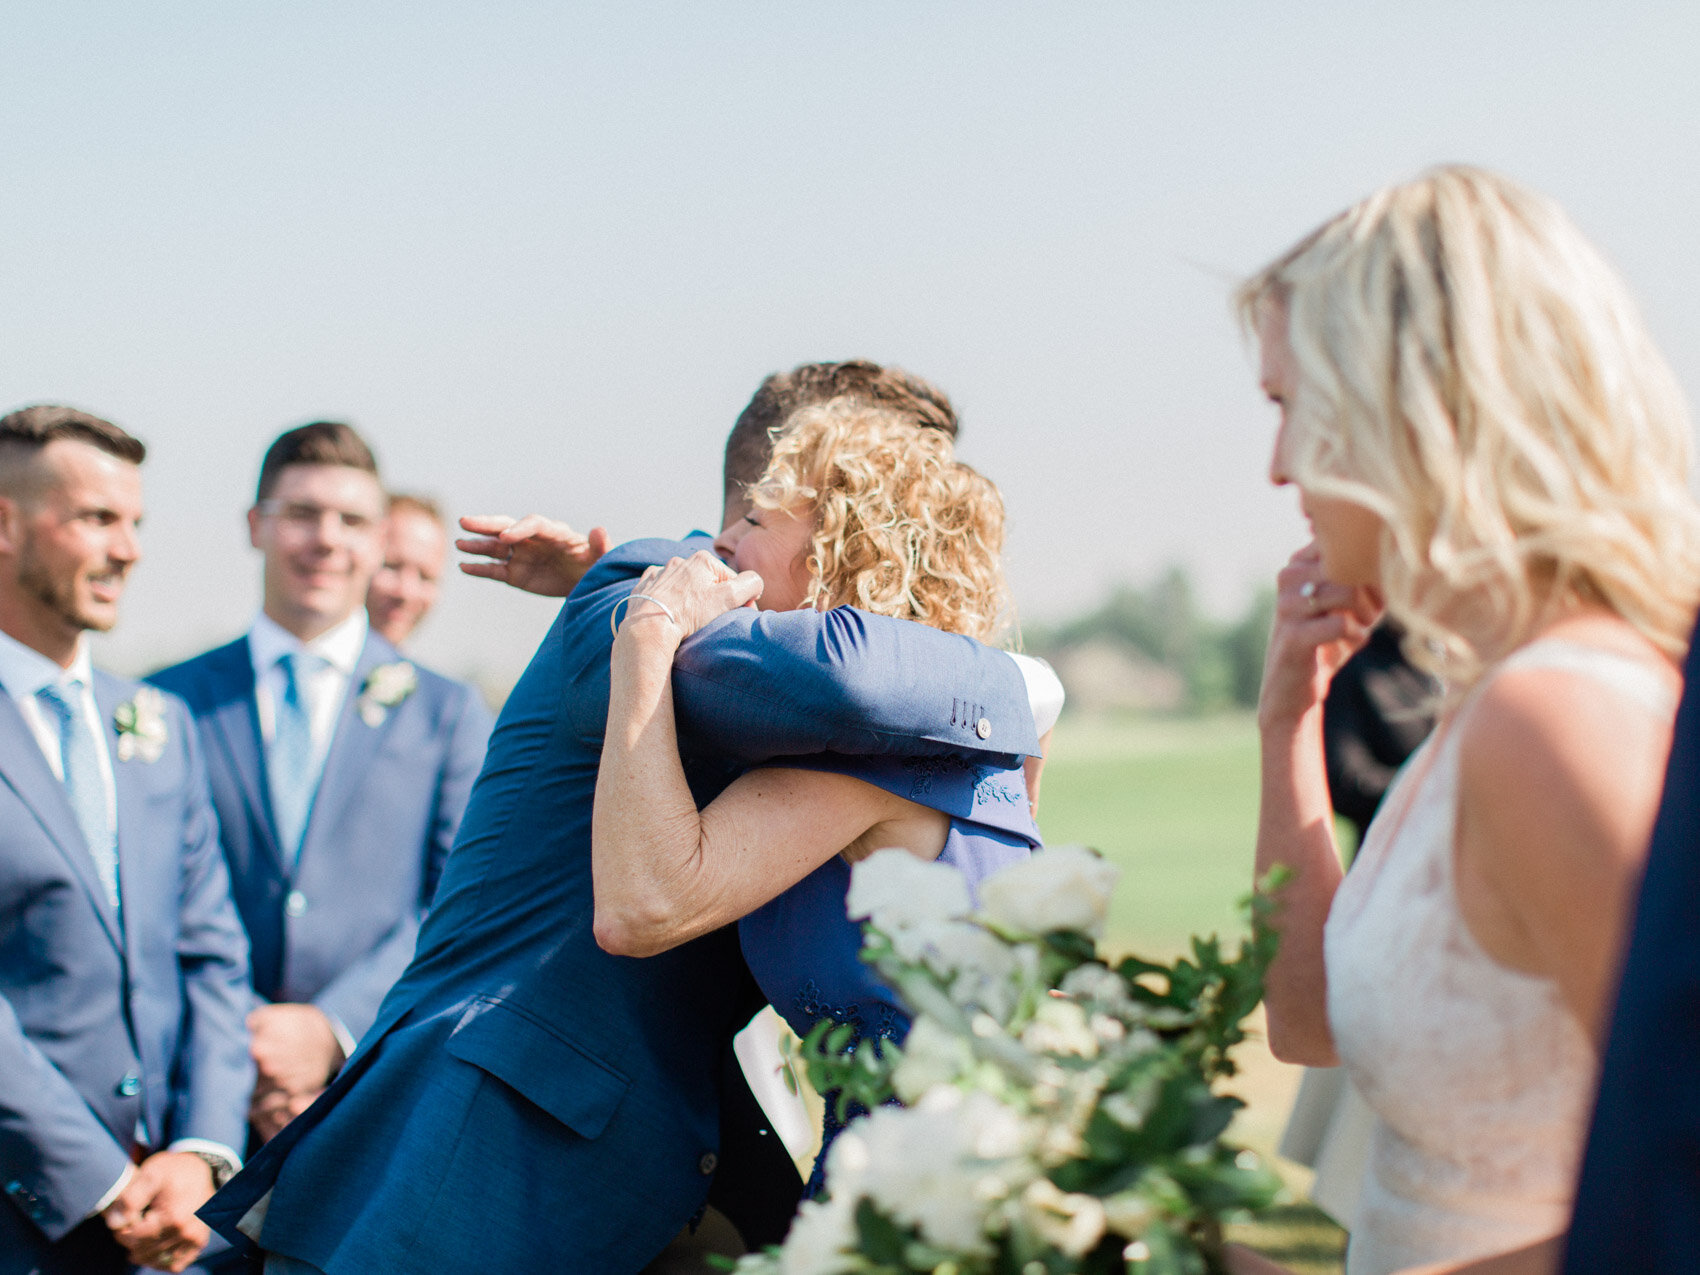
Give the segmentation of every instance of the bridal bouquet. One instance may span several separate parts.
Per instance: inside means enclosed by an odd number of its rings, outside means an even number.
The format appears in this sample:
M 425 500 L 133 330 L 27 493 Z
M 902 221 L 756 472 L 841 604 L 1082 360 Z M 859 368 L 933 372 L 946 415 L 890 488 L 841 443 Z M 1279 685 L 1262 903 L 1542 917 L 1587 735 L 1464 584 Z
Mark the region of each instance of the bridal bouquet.
M 838 1136 L 827 1158 L 827 1199 L 804 1203 L 783 1246 L 738 1261 L 741 1275 L 1062 1275 L 1066 1272 L 1201 1275 L 1218 1269 L 1222 1220 L 1273 1202 L 1279 1179 L 1257 1156 L 1220 1141 L 1240 1101 L 1212 1088 L 1235 1071 L 1229 1052 L 1258 1001 L 1276 937 L 1265 924 L 1266 892 L 1252 899 L 1252 935 L 1230 960 L 1215 938 L 1193 940 L 1191 957 L 1165 966 L 1129 957 L 1111 965 L 1095 951 L 1117 871 L 1088 849 L 1059 846 L 988 878 L 972 911 L 960 872 L 895 850 L 879 852 L 856 866 L 849 898 L 851 916 L 866 919 L 863 954 L 900 993 L 914 1016 L 905 1045 L 865 1041 L 849 1050 L 849 1029 L 822 1023 L 802 1044 L 805 1061 L 816 1088 L 871 1111 Z

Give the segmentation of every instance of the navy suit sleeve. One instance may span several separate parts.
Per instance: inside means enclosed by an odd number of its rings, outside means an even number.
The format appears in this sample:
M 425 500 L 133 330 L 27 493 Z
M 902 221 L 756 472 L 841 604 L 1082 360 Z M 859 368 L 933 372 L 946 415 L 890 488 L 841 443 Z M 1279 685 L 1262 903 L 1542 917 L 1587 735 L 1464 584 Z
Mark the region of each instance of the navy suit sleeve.
M 444 724 L 442 761 L 435 785 L 433 814 L 425 852 L 422 895 L 415 912 L 399 921 L 376 946 L 346 968 L 314 998 L 314 1004 L 341 1023 L 356 1041 L 369 1029 L 387 992 L 405 971 L 415 952 L 420 925 L 431 901 L 445 861 L 456 835 L 474 782 L 481 767 L 492 724 L 490 714 L 471 687 L 456 686 L 456 706 Z
M 1700 1053 L 1700 886 L 1700 632 L 1690 647 L 1663 793 L 1601 1073 L 1600 1089 L 1580 1177 L 1564 1269 L 1570 1275 L 1628 1271 L 1673 1275 L 1694 1270 L 1700 1245 L 1700 1088 L 1695 1076 Z
M 174 1102 L 171 1137 L 207 1139 L 241 1152 L 246 1138 L 247 1114 L 255 1077 L 244 1018 L 254 1001 L 249 978 L 247 939 L 233 903 L 229 877 L 196 730 L 184 706 L 174 701 L 174 736 L 183 739 L 190 754 L 182 808 L 182 856 L 177 956 L 185 1003 L 181 1081 Z
M 719 618 L 683 644 L 676 659 L 673 685 L 681 742 L 740 763 L 827 751 L 848 754 L 899 754 L 960 753 L 1006 767 L 1040 751 L 1025 684 L 1015 660 L 978 642 L 910 622 L 841 607 L 828 611 L 758 612 L 742 608 Z
M 118 1180 L 129 1160 L 126 1148 L 122 1148 L 61 1071 L 28 1039 L 9 1000 L 0 996 L 0 1145 L 0 1171 L 8 1199 L 51 1240 L 57 1241 L 81 1222 Z

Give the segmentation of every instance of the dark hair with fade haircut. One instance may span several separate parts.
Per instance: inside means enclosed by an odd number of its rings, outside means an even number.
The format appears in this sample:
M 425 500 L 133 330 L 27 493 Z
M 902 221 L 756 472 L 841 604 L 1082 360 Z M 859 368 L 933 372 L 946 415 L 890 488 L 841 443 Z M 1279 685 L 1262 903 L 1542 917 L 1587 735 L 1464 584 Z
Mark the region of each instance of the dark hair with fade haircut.
M 14 451 L 33 454 L 51 443 L 63 439 L 82 442 L 132 464 L 140 465 L 146 457 L 146 445 L 116 425 L 86 412 L 64 405 L 42 404 L 21 408 L 0 417 L 0 453 Z
M 347 466 L 378 476 L 377 462 L 370 448 L 351 426 L 342 422 L 316 421 L 288 430 L 277 438 L 268 449 L 263 460 L 257 485 L 256 502 L 265 500 L 275 488 L 283 469 L 297 465 L 322 465 Z
M 755 482 L 765 469 L 771 450 L 772 433 L 797 409 L 839 398 L 850 398 L 893 411 L 913 420 L 918 427 L 935 428 L 955 439 L 960 423 L 948 396 L 934 385 L 897 367 L 886 367 L 863 358 L 845 361 L 802 364 L 788 372 L 775 372 L 765 379 L 741 414 L 727 439 L 723 475 L 726 499 Z

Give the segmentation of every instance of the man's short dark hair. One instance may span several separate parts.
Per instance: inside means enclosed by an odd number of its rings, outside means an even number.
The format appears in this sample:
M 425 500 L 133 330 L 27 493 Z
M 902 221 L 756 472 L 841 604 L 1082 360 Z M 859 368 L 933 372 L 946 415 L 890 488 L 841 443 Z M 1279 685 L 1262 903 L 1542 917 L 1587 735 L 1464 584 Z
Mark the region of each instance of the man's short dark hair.
M 377 477 L 377 464 L 371 449 L 351 426 L 343 422 L 317 421 L 294 428 L 279 436 L 265 453 L 257 486 L 256 501 L 264 501 L 275 488 L 284 469 L 297 465 L 336 465 L 360 469 Z
M 756 481 L 765 469 L 771 450 L 771 435 L 797 408 L 849 396 L 911 417 L 918 427 L 936 428 L 955 438 L 959 427 L 958 416 L 944 392 L 923 379 L 895 367 L 884 367 L 869 360 L 855 359 L 842 362 L 802 364 L 788 372 L 776 372 L 765 379 L 739 417 L 727 441 L 723 474 L 725 493 L 728 500 Z
M 101 418 L 68 406 L 44 404 L 19 409 L 0 417 L 0 451 L 27 454 L 37 452 L 52 442 L 63 439 L 83 442 L 130 463 L 139 465 L 146 457 L 146 446 L 118 426 Z

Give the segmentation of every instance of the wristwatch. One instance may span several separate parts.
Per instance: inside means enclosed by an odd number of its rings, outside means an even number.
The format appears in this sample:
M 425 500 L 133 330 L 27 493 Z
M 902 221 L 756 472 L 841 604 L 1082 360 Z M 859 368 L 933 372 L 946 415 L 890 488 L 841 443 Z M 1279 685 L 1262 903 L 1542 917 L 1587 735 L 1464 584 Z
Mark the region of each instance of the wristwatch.
M 235 1176 L 236 1168 L 227 1158 L 212 1152 L 197 1149 L 189 1152 L 206 1163 L 210 1171 L 215 1191 L 221 1188 Z

